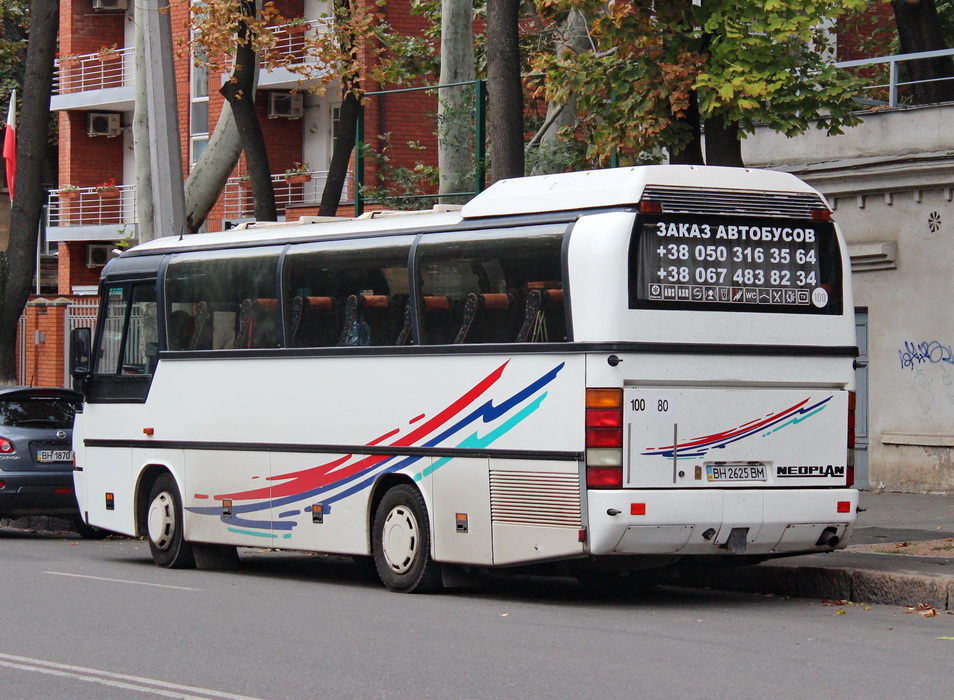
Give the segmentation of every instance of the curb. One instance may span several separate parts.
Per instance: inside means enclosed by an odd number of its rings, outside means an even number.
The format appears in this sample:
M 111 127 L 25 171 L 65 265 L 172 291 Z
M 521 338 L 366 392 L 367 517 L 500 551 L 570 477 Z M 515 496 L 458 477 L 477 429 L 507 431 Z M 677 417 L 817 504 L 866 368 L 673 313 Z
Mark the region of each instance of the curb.
M 927 604 L 939 610 L 950 610 L 954 597 L 954 576 L 878 571 L 864 569 L 760 564 L 736 569 L 695 568 L 683 570 L 671 584 L 729 591 L 782 595 L 793 597 L 833 600 L 847 600 L 852 602 L 910 606 Z

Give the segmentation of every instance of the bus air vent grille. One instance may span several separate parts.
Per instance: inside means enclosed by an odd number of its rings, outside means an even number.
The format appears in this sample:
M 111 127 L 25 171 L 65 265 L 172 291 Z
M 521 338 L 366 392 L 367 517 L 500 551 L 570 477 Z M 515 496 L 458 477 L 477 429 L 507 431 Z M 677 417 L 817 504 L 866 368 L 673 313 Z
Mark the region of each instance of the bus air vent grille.
M 827 205 L 818 194 L 807 192 L 762 192 L 728 189 L 704 189 L 669 186 L 647 186 L 643 193 L 643 200 L 661 202 L 664 213 L 675 213 L 709 215 L 746 215 L 785 218 L 811 218 L 811 210 L 828 209 Z
M 582 528 L 581 495 L 579 474 L 505 471 L 491 470 L 490 475 L 490 486 L 492 522 L 525 525 Z

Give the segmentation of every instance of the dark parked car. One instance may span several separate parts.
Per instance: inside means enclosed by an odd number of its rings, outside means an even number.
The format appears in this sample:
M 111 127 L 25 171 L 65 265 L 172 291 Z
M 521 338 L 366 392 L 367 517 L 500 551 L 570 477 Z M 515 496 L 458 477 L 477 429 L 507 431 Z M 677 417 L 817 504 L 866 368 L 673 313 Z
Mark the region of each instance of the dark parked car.
M 73 485 L 73 454 L 71 440 L 74 415 L 82 404 L 82 395 L 70 389 L 0 386 L 0 517 L 10 518 L 31 515 L 45 515 L 67 518 L 82 526 L 77 528 L 81 535 L 93 534 L 88 527 L 79 522 L 79 513 Z

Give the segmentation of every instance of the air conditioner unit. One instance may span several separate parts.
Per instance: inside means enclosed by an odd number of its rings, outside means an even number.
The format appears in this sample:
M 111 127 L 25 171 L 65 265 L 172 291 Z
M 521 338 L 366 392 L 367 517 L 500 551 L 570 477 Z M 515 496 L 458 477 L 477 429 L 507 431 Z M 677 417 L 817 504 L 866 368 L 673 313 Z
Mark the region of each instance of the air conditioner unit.
M 102 113 L 90 112 L 87 116 L 88 136 L 93 137 L 98 136 L 115 137 L 121 135 L 121 121 L 120 114 L 114 113 Z
M 303 117 L 303 95 L 300 93 L 278 92 L 270 92 L 268 103 L 268 119 L 278 118 L 299 119 Z
M 113 256 L 113 251 L 116 245 L 110 244 L 88 244 L 86 248 L 87 267 L 101 267 L 106 265 Z
M 93 10 L 102 11 L 110 11 L 127 10 L 127 0 L 92 0 L 92 6 Z

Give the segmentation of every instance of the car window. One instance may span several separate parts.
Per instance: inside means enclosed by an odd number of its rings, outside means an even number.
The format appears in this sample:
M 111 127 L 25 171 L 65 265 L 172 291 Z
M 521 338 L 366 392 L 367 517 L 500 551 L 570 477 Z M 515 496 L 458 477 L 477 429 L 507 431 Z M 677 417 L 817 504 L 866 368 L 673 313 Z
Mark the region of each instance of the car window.
M 41 398 L 19 398 L 15 400 L 0 400 L 0 425 L 11 427 L 30 427 L 67 429 L 72 428 L 76 406 L 70 402 L 61 399 Z

